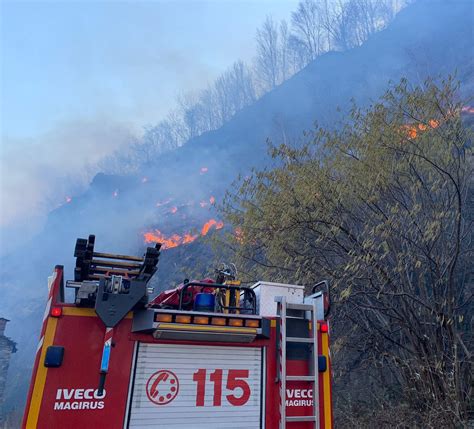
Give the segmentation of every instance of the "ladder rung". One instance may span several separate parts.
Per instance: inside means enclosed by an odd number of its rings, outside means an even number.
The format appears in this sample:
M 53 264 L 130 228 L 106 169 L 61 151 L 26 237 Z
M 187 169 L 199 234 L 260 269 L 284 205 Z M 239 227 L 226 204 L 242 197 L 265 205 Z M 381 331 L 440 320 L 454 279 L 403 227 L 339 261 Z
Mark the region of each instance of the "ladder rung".
M 287 303 L 287 309 L 297 310 L 312 311 L 313 311 L 313 305 L 307 304 L 301 304 L 291 303 Z
M 315 377 L 311 375 L 307 376 L 287 376 L 286 379 L 288 381 L 315 381 Z
M 315 339 L 313 338 L 294 337 L 286 337 L 286 341 L 288 342 L 307 343 L 314 343 Z
M 144 258 L 140 257 L 131 256 L 125 255 L 111 254 L 107 253 L 93 252 L 93 257 L 105 258 L 110 259 L 118 259 L 123 260 L 134 261 L 142 263 L 144 260 Z
M 287 416 L 286 419 L 287 422 L 312 422 L 317 420 L 317 416 Z

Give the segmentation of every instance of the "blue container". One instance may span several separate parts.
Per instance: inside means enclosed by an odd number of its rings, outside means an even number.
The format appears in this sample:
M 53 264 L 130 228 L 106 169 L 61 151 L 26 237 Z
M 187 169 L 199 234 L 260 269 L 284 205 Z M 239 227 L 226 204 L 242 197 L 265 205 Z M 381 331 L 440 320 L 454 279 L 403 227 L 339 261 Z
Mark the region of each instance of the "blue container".
M 214 312 L 215 306 L 215 296 L 214 294 L 206 293 L 199 293 L 195 296 L 194 307 L 194 311 L 207 312 Z

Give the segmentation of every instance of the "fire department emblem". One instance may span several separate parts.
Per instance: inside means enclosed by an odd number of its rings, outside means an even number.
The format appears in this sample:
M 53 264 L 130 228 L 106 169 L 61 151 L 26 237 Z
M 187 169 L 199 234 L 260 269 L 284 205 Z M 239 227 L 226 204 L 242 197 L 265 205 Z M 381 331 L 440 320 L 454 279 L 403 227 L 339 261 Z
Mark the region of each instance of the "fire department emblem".
M 179 382 L 177 376 L 172 372 L 168 370 L 161 370 L 154 373 L 148 380 L 146 386 L 146 391 L 148 399 L 156 405 L 165 405 L 174 400 L 178 393 L 179 389 Z

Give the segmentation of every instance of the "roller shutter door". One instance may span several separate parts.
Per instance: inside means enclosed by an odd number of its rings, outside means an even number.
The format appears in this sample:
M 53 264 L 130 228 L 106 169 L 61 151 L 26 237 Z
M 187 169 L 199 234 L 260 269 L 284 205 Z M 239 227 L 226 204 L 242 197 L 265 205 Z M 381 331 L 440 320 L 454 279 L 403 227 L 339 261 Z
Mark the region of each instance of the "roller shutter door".
M 262 352 L 261 348 L 155 344 L 139 343 L 129 416 L 129 428 L 164 428 L 168 429 L 187 428 L 194 429 L 241 428 L 252 429 L 261 428 Z

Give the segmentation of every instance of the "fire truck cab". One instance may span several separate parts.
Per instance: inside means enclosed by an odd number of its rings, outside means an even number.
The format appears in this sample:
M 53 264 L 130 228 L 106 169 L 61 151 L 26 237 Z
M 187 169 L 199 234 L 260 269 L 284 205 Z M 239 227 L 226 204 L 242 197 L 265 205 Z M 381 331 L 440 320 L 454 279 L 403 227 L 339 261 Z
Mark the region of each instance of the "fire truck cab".
M 319 286 L 328 286 L 324 281 L 305 296 L 303 286 L 260 281 L 250 286 L 241 285 L 228 270 L 220 272 L 216 281 L 185 281 L 178 289 L 165 293 L 164 299 L 149 299 L 151 291 L 147 284 L 155 272 L 160 252 L 160 245 L 147 249 L 143 258 L 94 252 L 95 236 L 77 240 L 75 279 L 65 284 L 74 289 L 75 303 L 66 303 L 62 266 L 57 266 L 48 281 L 49 293 L 22 426 L 26 428 L 193 428 L 246 428 L 289 429 L 332 428 L 331 383 L 329 350 L 328 291 L 318 291 Z

